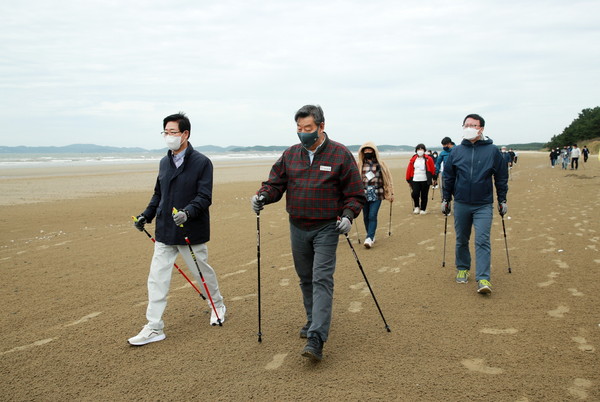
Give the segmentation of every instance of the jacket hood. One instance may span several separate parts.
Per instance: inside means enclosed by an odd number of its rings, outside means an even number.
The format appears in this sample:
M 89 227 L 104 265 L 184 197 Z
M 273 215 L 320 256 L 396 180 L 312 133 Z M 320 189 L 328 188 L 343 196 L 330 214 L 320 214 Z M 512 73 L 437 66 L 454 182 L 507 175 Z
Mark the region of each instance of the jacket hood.
M 359 166 L 362 167 L 364 160 L 362 151 L 366 148 L 371 148 L 374 150 L 376 161 L 380 162 L 379 152 L 377 147 L 373 142 L 369 141 L 367 141 L 359 148 L 358 152 L 358 156 Z

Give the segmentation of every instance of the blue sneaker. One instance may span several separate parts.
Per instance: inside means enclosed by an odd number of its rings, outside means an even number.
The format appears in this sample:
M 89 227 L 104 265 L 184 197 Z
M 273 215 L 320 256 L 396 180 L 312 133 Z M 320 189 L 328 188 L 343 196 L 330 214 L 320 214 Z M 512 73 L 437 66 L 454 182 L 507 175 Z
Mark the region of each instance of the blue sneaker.
M 479 280 L 478 283 L 478 288 L 477 292 L 483 294 L 488 294 L 492 292 L 491 285 L 491 283 L 487 280 Z
M 464 284 L 468 283 L 468 278 L 470 273 L 469 270 L 464 269 L 462 270 L 458 269 L 460 270 L 457 270 L 456 281 L 458 283 Z

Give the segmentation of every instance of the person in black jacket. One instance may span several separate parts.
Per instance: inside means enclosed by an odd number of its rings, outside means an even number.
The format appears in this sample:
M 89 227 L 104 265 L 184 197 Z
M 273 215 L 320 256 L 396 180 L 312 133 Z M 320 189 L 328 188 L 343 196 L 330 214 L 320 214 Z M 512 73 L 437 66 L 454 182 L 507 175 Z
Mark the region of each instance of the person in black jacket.
M 207 299 L 211 313 L 210 324 L 214 325 L 225 320 L 226 310 L 214 270 L 207 262 L 208 257 L 206 244 L 210 238 L 209 207 L 212 201 L 213 169 L 211 161 L 204 155 L 194 150 L 189 140 L 191 129 L 190 120 L 182 113 L 166 116 L 163 122 L 163 135 L 169 149 L 166 156 L 161 159 L 154 193 L 146 209 L 136 218 L 135 227 L 142 232 L 146 223 L 150 223 L 156 218 L 155 248 L 148 279 L 148 304 L 146 315 L 148 321 L 139 334 L 127 340 L 130 345 L 139 346 L 165 339 L 162 316 L 166 306 L 172 271 L 177 255 L 181 254 L 197 283 L 202 283 L 196 264 L 200 267 L 214 304 L 214 309 L 205 290 L 199 287 Z M 185 240 L 187 235 L 196 258 L 195 262 Z M 177 213 L 173 214 L 173 208 L 178 209 Z
M 483 136 L 485 121 L 480 115 L 470 114 L 463 120 L 463 142 L 454 148 L 444 165 L 443 174 L 443 190 L 442 213 L 447 216 L 450 212 L 450 203 L 453 197 L 455 202 L 454 223 L 456 238 L 455 260 L 457 269 L 456 283 L 467 283 L 471 266 L 471 259 L 469 244 L 472 226 L 475 230 L 476 276 L 479 294 L 491 293 L 492 289 L 490 281 L 491 271 L 491 251 L 490 236 L 493 214 L 493 188 L 495 184 L 499 213 L 502 217 L 507 213 L 508 165 L 491 139 Z

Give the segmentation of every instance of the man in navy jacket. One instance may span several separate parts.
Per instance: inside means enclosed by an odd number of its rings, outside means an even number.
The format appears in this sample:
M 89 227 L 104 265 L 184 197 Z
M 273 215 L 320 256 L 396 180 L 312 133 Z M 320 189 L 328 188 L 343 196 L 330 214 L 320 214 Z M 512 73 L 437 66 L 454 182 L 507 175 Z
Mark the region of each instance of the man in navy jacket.
M 442 213 L 446 215 L 450 214 L 450 203 L 453 197 L 455 202 L 454 221 L 456 236 L 456 254 L 455 258 L 457 270 L 456 282 L 467 284 L 471 265 L 469 243 L 472 225 L 475 229 L 476 277 L 478 284 L 477 291 L 482 294 L 491 293 L 490 273 L 491 253 L 490 235 L 493 213 L 493 186 L 495 185 L 498 203 L 498 211 L 502 217 L 507 211 L 506 197 L 508 189 L 508 165 L 491 139 L 483 136 L 485 121 L 480 115 L 470 114 L 463 120 L 463 142 L 453 149 L 444 165 L 443 172 L 443 190 Z
M 135 226 L 142 232 L 145 224 L 156 218 L 156 242 L 148 279 L 148 305 L 146 315 L 148 322 L 138 335 L 127 340 L 132 345 L 139 346 L 165 339 L 162 316 L 166 306 L 172 271 L 177 255 L 181 254 L 197 283 L 202 282 L 195 263 L 201 270 L 214 304 L 214 309 L 207 294 L 207 299 L 212 312 L 210 322 L 212 326 L 224 321 L 226 310 L 214 270 L 207 262 L 208 257 L 206 244 L 210 238 L 209 207 L 212 201 L 213 167 L 211 161 L 204 155 L 194 150 L 189 140 L 191 129 L 190 120 L 182 113 L 167 116 L 163 122 L 163 134 L 169 150 L 166 156 L 161 159 L 154 193 L 145 211 L 136 218 Z M 192 256 L 185 240 L 186 234 L 190 242 L 196 261 Z M 175 214 L 172 213 L 174 207 L 179 211 Z

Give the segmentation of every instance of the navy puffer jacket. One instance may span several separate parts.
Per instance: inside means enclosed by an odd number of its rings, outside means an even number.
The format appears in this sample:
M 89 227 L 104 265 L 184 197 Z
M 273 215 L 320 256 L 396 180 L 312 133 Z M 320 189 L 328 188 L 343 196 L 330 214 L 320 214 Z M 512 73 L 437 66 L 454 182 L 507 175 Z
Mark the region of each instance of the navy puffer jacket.
M 212 202 L 213 168 L 212 163 L 208 157 L 193 149 L 192 145 L 188 143 L 183 163 L 178 169 L 171 158 L 171 151 L 160 160 L 159 171 L 153 195 L 148 206 L 143 214 L 150 223 L 156 216 L 156 240 L 168 245 L 185 245 L 184 232 L 188 237 L 191 244 L 200 244 L 208 242 L 210 238 L 210 231 L 209 208 Z M 189 217 L 182 228 L 175 225 L 172 216 L 172 207 L 176 207 L 179 211 L 185 210 L 189 212 Z
M 498 201 L 506 201 L 508 186 L 508 167 L 497 147 L 493 145 L 493 141 L 487 137 L 474 143 L 464 139 L 461 144 L 454 147 L 444 164 L 443 175 L 443 195 L 445 200 L 454 200 L 459 202 L 479 205 L 493 203 L 493 188 L 495 184 Z M 492 176 L 494 179 L 492 184 Z

